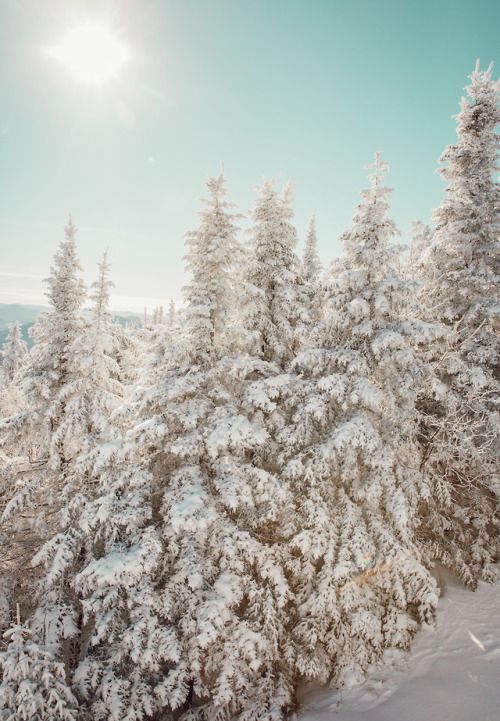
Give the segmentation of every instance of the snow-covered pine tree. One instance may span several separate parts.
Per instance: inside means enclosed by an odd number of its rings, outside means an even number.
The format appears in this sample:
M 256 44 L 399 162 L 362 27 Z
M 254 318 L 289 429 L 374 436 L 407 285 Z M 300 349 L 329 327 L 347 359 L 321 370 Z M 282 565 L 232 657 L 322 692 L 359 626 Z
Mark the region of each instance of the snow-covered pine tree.
M 55 256 L 48 283 L 52 311 L 39 315 L 31 332 L 36 342 L 17 377 L 27 401 L 27 410 L 2 422 L 3 444 L 15 445 L 17 459 L 3 467 L 4 506 L 2 520 L 8 527 L 10 541 L 8 552 L 10 570 L 11 604 L 20 603 L 23 619 L 36 613 L 38 603 L 32 598 L 38 582 L 42 584 L 43 572 L 28 572 L 41 545 L 54 538 L 53 550 L 63 568 L 66 555 L 64 546 L 58 550 L 57 532 L 68 463 L 72 453 L 64 428 L 68 400 L 78 381 L 77 360 L 83 328 L 78 312 L 85 297 L 83 282 L 79 276 L 81 269 L 76 250 L 75 229 L 70 218 L 63 239 Z M 33 640 L 39 648 L 44 647 L 52 653 L 53 630 L 59 628 L 58 635 L 72 635 L 73 613 L 64 603 L 52 598 L 54 613 L 29 625 L 37 627 Z M 8 667 L 17 653 L 14 637 L 1 658 L 2 665 Z M 43 680 L 38 677 L 31 680 L 31 693 L 44 695 Z M 2 686 L 0 707 L 9 707 L 9 695 Z
M 419 404 L 422 415 L 422 443 L 425 450 L 426 464 L 435 482 L 428 506 L 422 510 L 423 520 L 422 533 L 430 554 L 439 558 L 454 569 L 467 584 L 474 586 L 478 577 L 492 578 L 491 562 L 500 554 L 498 500 L 500 489 L 500 365 L 500 337 L 497 324 L 500 280 L 500 186 L 497 178 L 500 137 L 495 131 L 500 120 L 499 83 L 492 81 L 492 66 L 485 72 L 480 71 L 478 62 L 458 115 L 458 142 L 446 149 L 440 160 L 444 167 L 439 171 L 447 182 L 446 197 L 433 215 L 436 225 L 424 267 L 423 295 L 430 317 L 444 324 L 448 329 L 441 342 L 433 346 L 430 360 L 439 382 L 432 393 L 422 394 Z
M 223 169 L 217 178 L 210 177 L 206 184 L 209 197 L 201 199 L 205 207 L 199 214 L 200 220 L 199 229 L 186 233 L 186 244 L 189 250 L 184 259 L 192 279 L 189 285 L 183 289 L 186 305 L 182 313 L 189 339 L 188 350 L 196 363 L 202 360 L 198 348 L 209 349 L 212 344 L 219 349 L 230 346 L 231 340 L 227 334 L 237 297 L 234 285 L 234 272 L 242 258 L 242 250 L 236 240 L 237 229 L 235 223 L 241 216 L 230 212 L 235 205 L 225 200 L 228 192 L 225 187 Z
M 295 253 L 297 234 L 292 222 L 294 213 L 291 206 L 293 186 L 290 180 L 280 195 L 274 188 L 275 180 L 269 180 L 256 188 L 259 192 L 252 215 L 253 225 L 250 231 L 250 254 L 248 268 L 245 274 L 246 294 L 241 313 L 240 325 L 247 330 L 249 337 L 248 346 L 252 353 L 265 360 L 276 362 L 280 368 L 285 368 L 302 341 L 310 321 L 307 309 L 307 290 L 301 278 L 301 264 Z
M 302 264 L 305 279 L 313 285 L 318 283 L 322 272 L 322 267 L 317 248 L 318 245 L 316 227 L 316 218 L 314 212 L 311 217 L 304 248 Z
M 77 702 L 66 682 L 64 664 L 56 660 L 50 648 L 40 646 L 32 640 L 30 629 L 20 623 L 20 618 L 5 635 L 9 645 L 9 654 L 0 654 L 0 667 L 2 671 L 2 681 L 0 685 L 0 718 L 4 721 L 77 721 Z
M 79 683 L 93 701 L 92 711 L 97 719 L 134 719 L 171 711 L 185 718 L 224 719 L 279 719 L 292 698 L 285 630 L 288 619 L 289 591 L 272 546 L 285 496 L 278 478 L 255 463 L 269 442 L 261 408 L 271 407 L 273 388 L 259 381 L 268 363 L 246 356 L 230 355 L 233 260 L 240 254 L 222 175 L 207 182 L 208 194 L 198 230 L 188 234 L 187 264 L 193 276 L 186 290 L 185 322 L 151 388 L 141 397 L 136 427 L 128 434 L 126 443 L 100 471 L 101 482 L 108 485 L 108 495 L 101 499 L 99 536 L 105 552 L 78 575 L 77 586 L 88 597 L 84 604 L 94 624 L 92 644 L 78 672 Z
M 113 342 L 113 329 L 107 307 L 110 283 L 107 277 L 109 267 L 106 256 L 100 266 L 99 280 L 94 284 L 93 303 L 90 319 L 86 320 L 78 311 L 73 294 L 82 291 L 74 237 L 76 230 L 70 221 L 66 229 L 66 238 L 61 244 L 49 282 L 54 310 L 44 318 L 43 333 L 36 333 L 37 343 L 43 343 L 23 371 L 26 386 L 33 392 L 35 378 L 44 383 L 46 374 L 53 381 L 53 376 L 47 369 L 58 369 L 57 383 L 47 384 L 51 392 L 37 401 L 35 421 L 52 423 L 52 439 L 38 434 L 44 442 L 41 456 L 35 464 L 29 460 L 11 466 L 15 493 L 2 514 L 13 533 L 12 547 L 25 562 L 18 565 L 12 597 L 13 602 L 21 601 L 25 628 L 31 635 L 28 648 L 35 650 L 29 681 L 33 694 L 44 699 L 47 709 L 55 703 L 55 691 L 46 681 L 43 670 L 50 662 L 54 670 L 54 684 L 59 688 L 65 681 L 70 681 L 88 642 L 88 628 L 83 620 L 83 609 L 74 587 L 74 576 L 93 554 L 95 547 L 93 537 L 97 511 L 95 500 L 99 487 L 97 478 L 91 474 L 101 445 L 114 441 L 116 433 L 108 418 L 119 402 L 121 388 L 116 376 L 118 368 L 115 360 L 109 355 Z M 17 643 L 19 631 L 0 658 L 3 667 L 9 670 L 19 654 Z M 16 678 L 12 675 L 8 685 L 0 688 L 0 707 L 9 705 Z M 30 577 L 23 577 L 26 564 L 31 567 Z M 60 338 L 62 347 L 55 344 L 53 338 Z M 65 697 L 75 702 L 68 690 Z M 60 701 L 61 718 L 65 706 Z M 17 511 L 24 507 L 21 519 Z
M 487 71 L 479 71 L 479 60 L 467 90 L 468 98 L 462 98 L 457 129 L 458 143 L 447 147 L 440 159 L 443 166 L 440 171 L 447 184 L 447 196 L 434 213 L 435 227 L 428 271 L 427 293 L 431 295 L 434 315 L 441 321 L 451 326 L 458 324 L 464 335 L 475 333 L 474 340 L 467 349 L 467 356 L 478 365 L 489 367 L 498 379 L 500 357 L 498 336 L 492 333 L 491 324 L 493 317 L 498 313 L 500 278 L 500 185 L 498 181 L 500 136 L 495 130 L 500 122 L 499 83 L 492 80 L 492 64 Z
M 429 492 L 419 468 L 418 427 L 414 406 L 423 370 L 414 353 L 414 346 L 426 327 L 405 318 L 406 287 L 397 274 L 400 247 L 390 243 L 398 231 L 387 215 L 391 190 L 381 184 L 388 166 L 376 153 L 370 187 L 361 193 L 363 202 L 356 209 L 350 229 L 341 235 L 344 253 L 329 288 L 324 317 L 317 325 L 313 340 L 303 348 L 292 363 L 296 374 L 289 390 L 291 421 L 281 434 L 284 473 L 296 498 L 295 530 L 289 543 L 288 565 L 296 592 L 298 622 L 294 628 L 298 670 L 305 680 L 342 682 L 352 673 L 359 675 L 389 647 L 406 647 L 420 622 L 431 618 L 437 601 L 436 584 L 423 564 L 414 539 L 418 500 Z
M 312 322 L 317 322 L 321 316 L 321 310 L 320 281 L 322 273 L 322 267 L 317 248 L 318 244 L 316 229 L 316 218 L 313 212 L 310 222 L 305 243 L 302 261 L 303 276 L 305 281 L 309 301 L 308 306 Z
M 0 370 L 0 419 L 10 417 L 17 413 L 21 412 L 23 408 L 23 399 L 22 394 L 19 388 L 13 381 L 16 374 L 26 358 L 27 352 L 26 344 L 22 338 L 21 325 L 17 322 L 12 324 L 0 355 L 2 356 L 2 364 Z
M 60 244 L 50 276 L 48 294 L 52 307 L 50 312 L 40 314 L 31 330 L 35 343 L 16 379 L 23 391 L 27 406 L 25 411 L 2 422 L 2 447 L 12 449 L 12 455 L 20 459 L 26 457 L 25 461 L 3 468 L 6 511 L 28 504 L 45 489 L 47 495 L 44 502 L 34 504 L 30 520 L 39 530 L 34 533 L 21 528 L 16 536 L 27 548 L 20 556 L 29 564 L 40 535 L 48 534 L 55 514 L 46 511 L 58 507 L 59 484 L 45 483 L 49 468 L 54 471 L 64 465 L 63 440 L 58 432 L 63 420 L 69 389 L 75 381 L 75 357 L 82 334 L 82 320 L 78 313 L 85 296 L 83 282 L 79 276 L 81 269 L 76 252 L 75 229 L 70 219 L 65 229 L 65 238 Z M 17 565 L 23 570 L 23 561 Z
M 40 314 L 30 332 L 35 341 L 27 360 L 18 375 L 18 380 L 31 410 L 25 414 L 12 419 L 4 424 L 4 429 L 29 445 L 36 444 L 40 450 L 39 455 L 45 459 L 53 469 L 60 467 L 71 455 L 71 448 L 66 448 L 65 433 L 60 430 L 64 419 L 67 399 L 72 387 L 79 379 L 80 348 L 83 331 L 83 320 L 79 312 L 85 298 L 85 287 L 80 276 L 81 267 L 77 254 L 75 235 L 77 230 L 73 224 L 70 216 L 68 224 L 64 227 L 65 237 L 54 257 L 54 264 L 47 282 L 49 286 L 48 296 L 52 307 L 51 311 Z
M 14 376 L 22 364 L 27 352 L 27 347 L 25 342 L 22 337 L 20 322 L 16 322 L 11 325 L 1 353 L 2 358 L 1 365 L 2 373 L 7 383 L 12 382 Z
M 86 453 L 90 453 L 100 444 L 109 442 L 116 436 L 116 429 L 110 422 L 110 417 L 122 401 L 123 387 L 120 381 L 120 369 L 116 359 L 118 342 L 117 327 L 113 322 L 113 315 L 109 310 L 110 291 L 114 284 L 109 278 L 110 266 L 106 249 L 102 262 L 98 264 L 99 272 L 98 279 L 92 284 L 90 317 L 86 321 L 86 332 L 81 342 L 81 366 L 80 371 L 81 379 L 78 390 L 68 407 L 69 413 L 80 419 L 81 425 L 80 432 L 79 466 L 82 467 Z
M 178 324 L 177 312 L 175 306 L 173 299 L 171 298 L 169 305 L 167 321 L 168 326 L 170 330 L 173 330 Z

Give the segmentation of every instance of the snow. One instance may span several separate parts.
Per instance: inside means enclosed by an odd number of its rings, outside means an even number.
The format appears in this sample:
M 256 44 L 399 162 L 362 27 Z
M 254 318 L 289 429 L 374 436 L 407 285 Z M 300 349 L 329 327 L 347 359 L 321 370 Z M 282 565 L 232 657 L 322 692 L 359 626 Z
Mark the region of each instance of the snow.
M 310 686 L 302 690 L 300 695 L 301 709 L 298 715 L 299 721 L 415 721 L 426 719 L 433 721 L 498 721 L 500 701 L 500 582 L 491 585 L 481 582 L 475 592 L 466 589 L 445 570 L 440 569 L 438 576 L 442 593 L 437 612 L 436 627 L 425 626 L 416 637 L 410 652 L 392 652 L 391 656 L 386 656 L 387 667 L 371 672 L 363 682 L 338 691 Z

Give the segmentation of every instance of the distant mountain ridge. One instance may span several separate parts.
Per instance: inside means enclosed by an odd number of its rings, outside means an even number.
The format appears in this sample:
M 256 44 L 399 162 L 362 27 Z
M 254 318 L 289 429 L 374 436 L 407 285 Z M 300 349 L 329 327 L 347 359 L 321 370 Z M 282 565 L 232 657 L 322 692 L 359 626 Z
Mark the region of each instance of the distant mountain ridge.
M 22 335 L 29 349 L 33 346 L 33 340 L 28 333 L 29 328 L 33 325 L 39 313 L 49 311 L 50 307 L 46 306 L 16 304 L 8 304 L 0 303 L 0 351 L 9 333 L 9 326 L 18 321 L 21 325 Z M 142 318 L 138 313 L 121 312 L 113 313 L 116 320 L 122 325 Z

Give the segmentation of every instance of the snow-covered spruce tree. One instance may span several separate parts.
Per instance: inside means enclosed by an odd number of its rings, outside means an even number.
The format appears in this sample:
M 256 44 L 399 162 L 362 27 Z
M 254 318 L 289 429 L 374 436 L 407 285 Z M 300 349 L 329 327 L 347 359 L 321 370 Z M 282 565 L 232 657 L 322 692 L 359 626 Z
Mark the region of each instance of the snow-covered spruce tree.
M 15 375 L 25 360 L 27 352 L 26 344 L 22 339 L 20 324 L 15 322 L 11 327 L 2 351 L 2 365 L 0 369 L 0 419 L 7 418 L 20 413 L 24 410 L 24 400 L 20 389 L 14 382 Z M 11 569 L 15 561 L 10 556 L 12 540 L 8 531 L 0 527 L 0 547 L 6 552 L 0 565 L 0 639 L 10 623 L 10 607 Z M 0 509 L 4 506 L 5 502 L 9 499 L 12 487 L 12 481 L 7 476 L 0 472 Z M 5 443 L 0 454 L 0 468 L 6 464 L 12 463 L 12 456 L 16 456 L 16 443 Z
M 0 685 L 0 718 L 4 721 L 76 721 L 77 717 L 76 707 L 77 702 L 66 682 L 64 664 L 56 661 L 48 648 L 39 646 L 31 637 L 31 631 L 18 620 L 5 635 L 9 645 L 7 654 L 1 654 L 2 678 Z
M 21 325 L 17 322 L 12 324 L 0 355 L 2 356 L 2 363 L 0 371 L 0 419 L 9 417 L 22 411 L 23 405 L 23 398 L 19 387 L 15 385 L 13 381 L 16 374 L 26 358 L 27 350 L 26 344 L 22 338 L 21 329 Z
M 499 86 L 492 79 L 492 68 L 480 73 L 478 63 L 467 88 L 468 98 L 462 99 L 457 128 L 458 142 L 443 152 L 441 174 L 447 182 L 447 196 L 434 213 L 435 228 L 431 245 L 425 256 L 423 296 L 430 316 L 449 328 L 441 342 L 433 345 L 430 360 L 439 382 L 432 394 L 423 393 L 418 405 L 422 415 L 422 442 L 428 469 L 435 481 L 429 507 L 422 511 L 424 522 L 422 528 L 429 554 L 436 556 L 453 568 L 468 585 L 474 586 L 479 576 L 492 578 L 491 563 L 499 554 L 498 498 L 500 489 L 500 365 L 500 336 L 496 325 L 499 305 L 500 269 L 500 186 L 497 180 L 499 137 L 495 130 L 500 121 Z
M 74 587 L 74 576 L 94 553 L 95 501 L 98 484 L 92 473 L 98 448 L 114 439 L 116 432 L 108 418 L 119 402 L 121 387 L 116 377 L 118 365 L 109 354 L 113 347 L 112 326 L 107 308 L 109 296 L 108 266 L 106 255 L 100 266 L 100 276 L 94 287 L 92 312 L 88 320 L 77 314 L 77 306 L 70 303 L 74 293 L 82 288 L 76 273 L 78 268 L 74 241 L 75 229 L 71 222 L 66 228 L 66 237 L 56 255 L 56 266 L 49 281 L 54 310 L 45 318 L 45 325 L 66 342 L 63 348 L 52 345 L 53 359 L 48 358 L 50 338 L 43 336 L 44 348 L 38 348 L 32 367 L 33 376 L 48 367 L 59 369 L 59 384 L 53 386 L 44 406 L 39 402 L 36 411 L 40 419 L 52 422 L 52 436 L 42 447 L 43 454 L 37 463 L 25 462 L 18 470 L 14 495 L 2 516 L 14 532 L 13 548 L 21 531 L 24 538 L 17 542 L 32 570 L 31 578 L 18 578 L 17 585 L 22 582 L 24 627 L 32 635 L 28 646 L 38 654 L 31 667 L 33 674 L 29 680 L 33 693 L 44 699 L 48 709 L 52 705 L 53 688 L 37 672 L 51 662 L 58 686 L 71 679 L 88 642 L 88 630 L 83 621 L 82 607 Z M 19 635 L 14 634 L 11 642 L 0 658 L 4 670 L 11 668 L 19 650 L 14 642 Z M 9 706 L 11 694 L 5 685 L 0 693 L 0 708 Z M 23 521 L 19 520 L 18 510 L 24 506 Z M 57 709 L 46 719 L 59 718 Z M 35 364 L 36 357 L 44 361 L 41 368 Z M 11 689 L 16 677 L 11 677 L 7 687 Z M 31 595 L 29 604 L 26 599 L 26 591 Z M 68 690 L 67 697 L 75 700 Z M 17 570 L 23 572 L 23 563 Z
M 26 362 L 18 375 L 18 381 L 30 406 L 29 413 L 10 420 L 3 428 L 19 434 L 19 439 L 38 446 L 40 456 L 47 460 L 52 469 L 60 468 L 71 455 L 71 449 L 66 447 L 65 432 L 60 430 L 64 419 L 68 395 L 73 385 L 80 377 L 80 352 L 83 329 L 83 320 L 79 312 L 85 299 L 85 288 L 80 276 L 81 267 L 77 254 L 75 235 L 77 231 L 70 217 L 68 224 L 64 227 L 65 237 L 54 257 L 54 264 L 47 282 L 49 286 L 48 296 L 52 307 L 51 311 L 40 314 L 30 332 L 35 342 Z
M 32 330 L 35 344 L 17 378 L 23 389 L 28 410 L 2 422 L 3 445 L 16 445 L 15 461 L 3 467 L 4 507 L 2 517 L 10 539 L 8 551 L 12 603 L 19 603 L 23 618 L 30 617 L 30 629 L 33 633 L 32 639 L 44 658 L 50 658 L 55 664 L 59 649 L 54 637 L 71 636 L 75 627 L 73 610 L 55 591 L 49 601 L 43 588 L 43 570 L 29 571 L 40 547 L 54 539 L 53 551 L 57 557 L 59 515 L 64 505 L 62 494 L 65 489 L 68 462 L 73 452 L 68 443 L 69 439 L 64 430 L 68 400 L 78 380 L 77 360 L 83 325 L 78 312 L 85 296 L 83 281 L 79 278 L 80 266 L 76 253 L 75 228 L 70 220 L 65 229 L 65 237 L 58 249 L 48 282 L 52 310 L 39 316 Z M 0 660 L 3 669 L 9 668 L 19 651 L 17 641 L 19 634 L 15 635 Z M 41 676 L 30 678 L 32 694 L 44 696 L 44 682 Z M 6 686 L 1 686 L 0 708 L 8 709 L 12 699 Z M 51 601 L 53 612 L 46 618 L 36 616 L 40 602 L 45 609 Z M 66 554 L 63 545 L 57 559 L 63 567 Z M 33 671 L 42 667 L 37 663 L 33 663 Z M 38 600 L 33 598 L 39 583 Z
M 169 305 L 167 320 L 167 324 L 170 330 L 174 330 L 178 326 L 178 322 L 177 313 L 173 299 L 171 299 Z
M 114 284 L 109 278 L 110 265 L 108 261 L 108 252 L 105 251 L 102 262 L 98 264 L 99 272 L 98 280 L 92 284 L 90 317 L 86 321 L 86 333 L 82 339 L 81 378 L 78 389 L 67 411 L 81 421 L 81 428 L 78 434 L 80 438 L 79 461 L 80 467 L 87 453 L 91 453 L 99 444 L 106 443 L 115 437 L 116 430 L 110 422 L 111 415 L 122 402 L 123 388 L 120 379 L 120 369 L 116 359 L 119 336 L 116 332 L 117 327 L 113 322 L 113 316 L 109 309 L 110 291 Z
M 26 550 L 17 556 L 17 567 L 22 575 L 25 564 L 29 566 L 41 537 L 50 536 L 56 510 L 59 506 L 60 483 L 53 483 L 48 479 L 51 472 L 59 471 L 65 464 L 64 439 L 59 432 L 63 423 L 69 390 L 77 379 L 75 363 L 83 328 L 82 319 L 78 313 L 86 294 L 79 274 L 81 270 L 76 251 L 75 228 L 70 220 L 65 229 L 65 237 L 56 253 L 54 267 L 48 280 L 52 311 L 40 314 L 31 331 L 36 342 L 15 379 L 22 389 L 26 402 L 26 410 L 3 421 L 1 427 L 2 447 L 12 449 L 12 454 L 18 461 L 2 468 L 4 496 L 4 518 L 16 509 L 31 504 L 36 496 L 31 512 L 24 515 L 24 524 L 30 523 L 31 531 L 24 527 L 19 516 L 15 514 L 20 533 L 11 534 L 11 538 L 18 538 Z
M 301 278 L 301 264 L 294 251 L 297 241 L 296 229 L 291 222 L 294 214 L 291 206 L 293 186 L 290 181 L 280 194 L 274 189 L 275 179 L 256 187 L 259 192 L 252 215 L 253 225 L 250 231 L 250 256 L 245 278 L 247 291 L 241 313 L 240 325 L 248 330 L 250 336 L 249 347 L 252 353 L 265 360 L 276 362 L 280 368 L 285 368 L 302 341 L 310 321 L 307 309 L 307 290 Z
M 322 271 L 322 267 L 317 248 L 318 243 L 317 239 L 315 214 L 313 213 L 310 222 L 305 243 L 302 261 L 302 272 L 307 291 L 308 299 L 308 306 L 311 322 L 315 323 L 321 318 L 321 286 L 320 286 Z
M 189 251 L 186 259 L 193 278 L 185 290 L 184 327 L 175 333 L 163 367 L 157 369 L 155 384 L 140 397 L 136 425 L 127 436 L 125 446 L 116 446 L 107 463 L 104 452 L 99 473 L 102 491 L 96 534 L 103 552 L 77 576 L 77 589 L 86 596 L 83 608 L 94 629 L 87 654 L 75 677 L 95 719 L 134 720 L 174 713 L 184 718 L 223 719 L 279 719 L 292 698 L 284 627 L 288 622 L 289 591 L 272 547 L 281 506 L 287 506 L 278 478 L 255 463 L 270 441 L 259 406 L 272 405 L 271 390 L 258 385 L 265 361 L 231 354 L 234 260 L 240 252 L 222 175 L 207 182 L 208 194 L 198 230 L 187 235 Z
M 189 332 L 189 352 L 194 354 L 199 362 L 200 358 L 198 348 L 209 349 L 215 342 L 219 348 L 228 347 L 231 342 L 227 332 L 231 325 L 230 320 L 238 296 L 234 286 L 234 271 L 242 259 L 243 252 L 236 239 L 237 230 L 235 223 L 240 217 L 229 212 L 235 206 L 226 200 L 227 191 L 224 186 L 224 175 L 222 170 L 217 178 L 210 177 L 206 185 L 209 197 L 202 199 L 205 207 L 200 213 L 200 225 L 198 229 L 186 234 L 186 244 L 189 250 L 185 260 L 193 281 L 184 289 L 186 307 L 182 315 L 186 328 Z
M 1 363 L 2 373 L 7 382 L 10 383 L 23 362 L 27 351 L 26 344 L 22 337 L 20 322 L 16 322 L 11 325 L 1 353 L 2 359 Z
M 288 563 L 296 596 L 298 621 L 293 629 L 298 671 L 306 680 L 344 682 L 352 673 L 358 676 L 389 647 L 407 647 L 420 622 L 431 618 L 437 602 L 436 584 L 422 563 L 414 538 L 418 500 L 429 492 L 419 469 L 418 426 L 414 406 L 423 370 L 412 349 L 425 330 L 425 325 L 405 320 L 406 285 L 398 276 L 399 247 L 390 243 L 397 231 L 393 222 L 387 218 L 391 190 L 381 184 L 388 166 L 376 153 L 370 188 L 361 193 L 363 202 L 357 207 L 350 229 L 341 235 L 344 252 L 328 294 L 324 318 L 319 322 L 312 341 L 304 347 L 292 363 L 296 374 L 289 390 L 291 421 L 281 434 L 284 471 L 296 498 L 295 530 L 289 543 L 290 553 Z
M 474 340 L 467 349 L 467 356 L 477 364 L 489 367 L 498 379 L 500 356 L 498 335 L 492 334 L 491 323 L 498 311 L 500 279 L 500 185 L 498 181 L 500 136 L 495 130 L 500 122 L 499 83 L 492 80 L 492 66 L 486 71 L 480 72 L 479 61 L 470 78 L 472 83 L 466 88 L 468 97 L 462 99 L 457 128 L 458 143 L 447 147 L 440 159 L 443 166 L 440 171 L 447 184 L 447 196 L 434 213 L 435 227 L 431 252 L 429 256 L 427 293 L 431 295 L 433 312 L 436 318 L 451 326 L 458 324 L 464 334 L 475 333 Z

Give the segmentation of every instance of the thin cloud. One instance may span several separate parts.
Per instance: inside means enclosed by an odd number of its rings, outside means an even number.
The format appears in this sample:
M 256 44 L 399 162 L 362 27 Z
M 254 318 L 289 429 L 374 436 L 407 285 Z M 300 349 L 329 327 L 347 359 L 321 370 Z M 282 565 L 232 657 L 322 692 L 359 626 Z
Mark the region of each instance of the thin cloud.
M 0 272 L 0 277 L 20 278 L 31 279 L 36 279 L 43 280 L 45 276 L 36 274 L 19 273 L 13 272 Z
M 42 292 L 37 292 L 30 289 L 26 289 L 24 288 L 20 289 L 0 288 L 0 303 L 19 303 L 31 305 L 31 304 L 38 305 L 47 305 L 47 296 Z
M 4 218 L 0 218 L 0 223 L 16 227 L 28 228 L 41 229 L 39 228 L 54 230 L 60 229 L 61 226 L 57 224 L 50 224 L 38 222 L 30 222 L 13 219 Z

